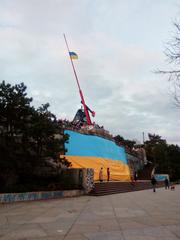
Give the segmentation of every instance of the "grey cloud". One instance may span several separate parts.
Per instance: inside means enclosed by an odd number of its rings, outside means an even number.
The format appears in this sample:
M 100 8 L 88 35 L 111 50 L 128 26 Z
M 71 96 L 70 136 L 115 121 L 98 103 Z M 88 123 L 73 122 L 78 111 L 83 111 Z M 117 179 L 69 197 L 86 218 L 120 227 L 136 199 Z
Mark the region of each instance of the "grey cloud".
M 75 64 L 87 104 L 97 113 L 95 120 L 114 134 L 120 134 L 131 139 L 136 138 L 141 139 L 143 131 L 147 133 L 152 132 L 162 135 L 171 142 L 180 144 L 179 130 L 179 110 L 173 106 L 171 97 L 169 93 L 169 83 L 160 76 L 152 73 L 154 69 L 165 66 L 162 50 L 162 43 L 169 33 L 171 25 L 170 17 L 174 17 L 176 7 L 170 1 L 154 3 L 140 0 L 135 3 L 118 1 L 87 1 L 66 0 L 55 1 L 45 0 L 28 1 L 20 0 L 2 1 L 0 12 L 0 64 L 1 80 L 6 79 L 9 83 L 24 82 L 28 87 L 28 94 L 33 97 L 36 106 L 49 101 L 52 111 L 59 117 L 72 119 L 77 109 L 80 105 L 80 98 L 68 56 L 62 33 L 66 32 L 71 51 L 76 51 L 80 58 Z M 151 22 L 148 17 L 152 16 L 152 11 L 155 11 Z M 162 15 L 162 7 L 166 15 Z M 151 35 L 148 30 L 151 29 Z

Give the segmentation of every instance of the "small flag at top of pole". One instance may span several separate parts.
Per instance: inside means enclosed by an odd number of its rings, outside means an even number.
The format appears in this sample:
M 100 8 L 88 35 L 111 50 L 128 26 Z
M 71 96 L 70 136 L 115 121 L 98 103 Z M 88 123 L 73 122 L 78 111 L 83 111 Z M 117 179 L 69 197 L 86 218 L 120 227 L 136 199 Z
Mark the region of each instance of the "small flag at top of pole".
M 86 116 L 86 120 L 88 125 L 92 125 L 91 119 L 90 118 L 88 110 L 89 111 L 91 112 L 93 116 L 95 116 L 95 112 L 94 112 L 88 108 L 86 104 L 84 99 L 82 90 L 81 90 L 77 74 L 72 60 L 74 59 L 78 59 L 78 55 L 74 52 L 71 52 L 69 49 L 69 48 L 66 38 L 65 34 L 62 35 L 64 35 L 64 39 L 67 47 L 67 51 L 68 50 L 71 62 L 74 73 L 78 87 L 79 91 L 82 104 L 83 104 L 85 116 Z
M 69 52 L 70 58 L 73 59 L 78 59 L 78 55 L 74 52 Z

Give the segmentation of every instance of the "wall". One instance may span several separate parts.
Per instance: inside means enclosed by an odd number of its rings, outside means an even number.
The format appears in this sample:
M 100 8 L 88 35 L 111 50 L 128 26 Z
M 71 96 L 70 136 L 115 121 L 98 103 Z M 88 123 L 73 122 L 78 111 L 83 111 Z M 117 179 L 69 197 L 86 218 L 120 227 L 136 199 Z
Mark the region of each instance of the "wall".
M 72 197 L 79 196 L 84 194 L 84 191 L 82 190 L 70 190 L 66 191 L 55 191 L 39 192 L 35 192 L 17 193 L 12 193 L 0 194 L 0 203 L 8 203 L 22 201 L 42 200 L 52 199 L 66 197 Z

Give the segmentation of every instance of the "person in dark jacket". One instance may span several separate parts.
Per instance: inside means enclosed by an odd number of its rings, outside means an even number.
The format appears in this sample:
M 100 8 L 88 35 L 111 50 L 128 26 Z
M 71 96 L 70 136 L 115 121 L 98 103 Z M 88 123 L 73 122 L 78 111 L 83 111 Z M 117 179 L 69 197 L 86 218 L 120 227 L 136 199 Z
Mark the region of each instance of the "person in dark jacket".
M 167 177 L 164 181 L 165 187 L 165 189 L 169 189 L 169 181 Z
M 138 177 L 136 170 L 134 173 L 134 181 L 137 181 L 137 177 Z
M 152 176 L 151 181 L 151 183 L 153 187 L 153 192 L 156 192 L 156 186 L 157 182 L 154 176 Z

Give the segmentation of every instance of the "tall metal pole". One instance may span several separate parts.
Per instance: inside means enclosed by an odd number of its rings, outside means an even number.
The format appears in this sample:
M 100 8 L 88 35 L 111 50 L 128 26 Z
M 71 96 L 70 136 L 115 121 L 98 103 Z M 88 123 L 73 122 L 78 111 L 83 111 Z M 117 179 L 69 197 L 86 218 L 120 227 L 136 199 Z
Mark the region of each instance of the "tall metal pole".
M 80 85 L 77 74 L 75 68 L 74 64 L 71 58 L 70 53 L 69 47 L 67 41 L 65 34 L 63 34 L 64 38 L 67 48 L 70 58 L 71 63 L 75 77 L 78 87 L 80 95 L 81 101 L 83 105 L 86 118 L 88 125 L 91 125 L 92 124 L 91 121 L 88 111 L 87 107 L 85 103 L 84 97 L 82 91 L 80 87 Z

